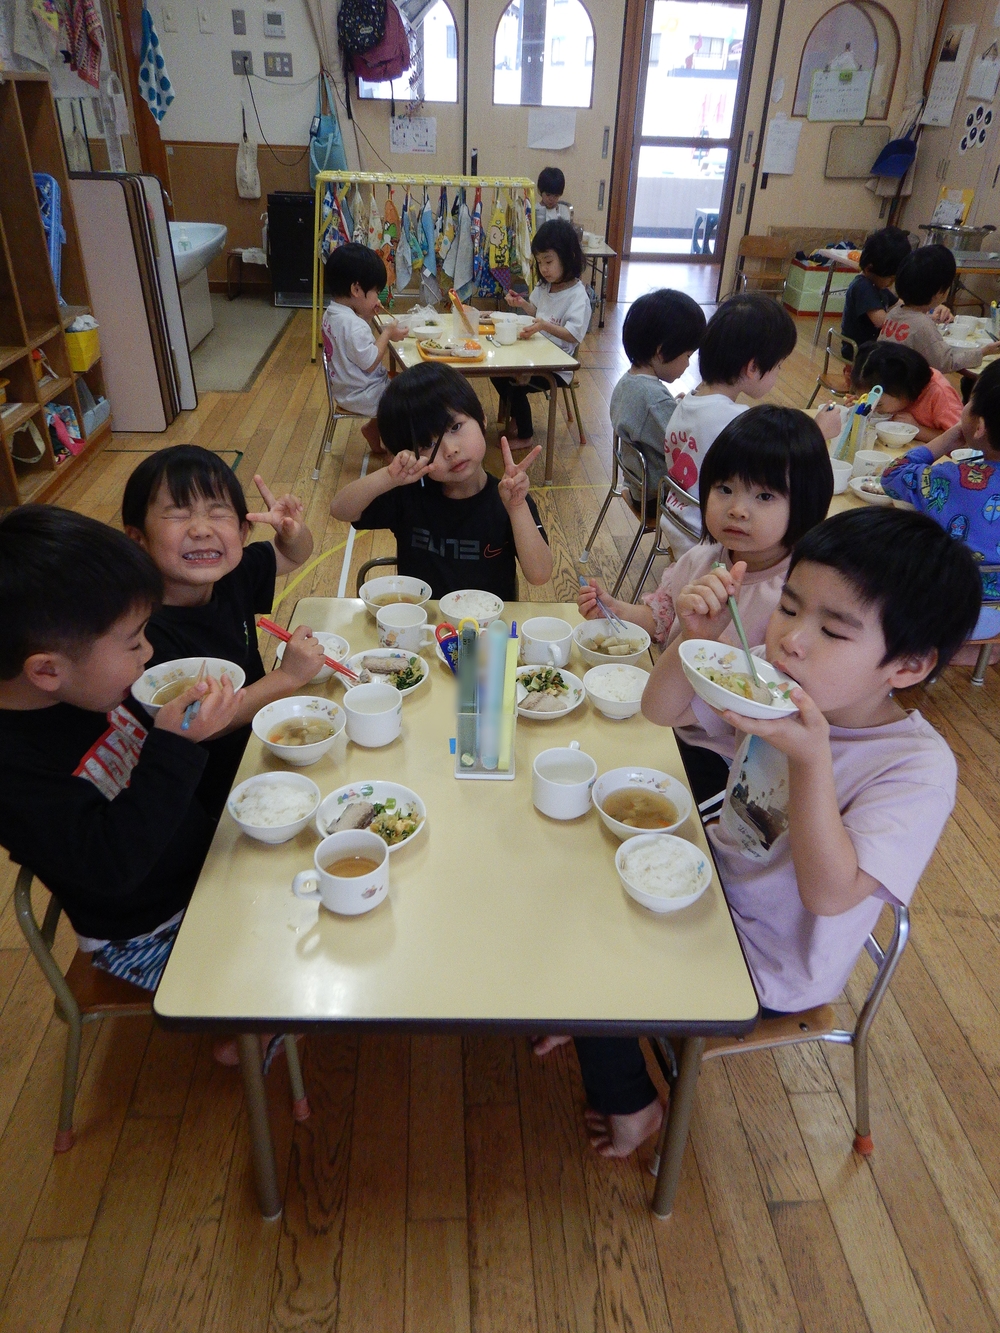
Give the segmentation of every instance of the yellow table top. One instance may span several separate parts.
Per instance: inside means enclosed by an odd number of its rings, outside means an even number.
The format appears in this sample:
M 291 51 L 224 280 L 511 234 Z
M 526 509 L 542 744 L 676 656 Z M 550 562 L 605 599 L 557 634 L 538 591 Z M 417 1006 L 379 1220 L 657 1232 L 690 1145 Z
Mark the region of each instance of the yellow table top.
M 532 338 L 518 341 L 510 345 L 503 345 L 489 341 L 486 336 L 476 334 L 486 354 L 483 361 L 447 362 L 466 375 L 486 375 L 516 372 L 526 374 L 536 371 L 572 371 L 579 368 L 579 362 L 556 346 L 551 340 L 541 334 L 535 334 Z M 423 363 L 414 338 L 409 338 L 390 344 L 390 351 L 404 369 Z
M 392 858 L 388 899 L 365 917 L 341 918 L 291 894 L 293 874 L 312 865 L 318 838 L 311 827 L 287 844 L 269 847 L 242 836 L 225 812 L 154 1001 L 157 1014 L 171 1026 L 218 1025 L 250 1029 L 285 1023 L 369 1021 L 429 1027 L 483 1022 L 540 1031 L 745 1031 L 757 1016 L 757 1001 L 717 876 L 699 902 L 677 914 L 653 915 L 626 896 L 615 871 L 616 841 L 594 812 L 564 824 L 539 815 L 531 802 L 531 764 L 539 751 L 577 739 L 602 772 L 632 762 L 685 778 L 672 733 L 637 717 L 617 722 L 606 719 L 586 701 L 563 720 L 518 720 L 514 781 L 457 781 L 448 741 L 455 733 L 456 681 L 427 649 L 431 678 L 403 702 L 403 735 L 384 749 L 365 750 L 348 743 L 305 770 L 325 795 L 349 781 L 383 778 L 407 785 L 422 797 L 429 813 L 425 828 Z M 355 651 L 376 644 L 375 623 L 358 600 L 310 598 L 299 602 L 292 622 L 343 634 Z M 556 615 L 577 624 L 576 605 L 508 604 L 506 616 Z M 237 780 L 280 765 L 251 737 Z M 692 816 L 682 833 L 703 848 L 707 846 L 700 822 Z M 334 680 L 311 689 L 341 697 Z M 586 669 L 575 653 L 567 668 L 579 676 Z

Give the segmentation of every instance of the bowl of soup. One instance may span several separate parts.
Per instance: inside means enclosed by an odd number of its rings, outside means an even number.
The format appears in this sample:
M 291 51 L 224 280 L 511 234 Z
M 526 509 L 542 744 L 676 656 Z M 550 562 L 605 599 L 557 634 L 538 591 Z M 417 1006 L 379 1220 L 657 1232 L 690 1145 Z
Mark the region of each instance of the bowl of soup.
M 431 598 L 432 588 L 424 581 L 417 578 L 398 574 L 370 579 L 363 584 L 359 590 L 359 594 L 369 612 L 373 619 L 384 606 L 399 604 L 423 605 Z
M 296 695 L 267 704 L 256 713 L 252 722 L 252 731 L 269 751 L 284 762 L 294 767 L 305 767 L 314 763 L 331 750 L 344 731 L 347 716 L 339 704 L 320 696 L 302 696 Z
M 683 825 L 691 813 L 693 802 L 687 787 L 671 775 L 658 770 L 642 767 L 621 767 L 601 774 L 595 782 L 591 795 L 592 801 L 606 827 L 622 841 L 644 834 L 672 834 Z
M 161 707 L 177 698 L 195 684 L 204 664 L 203 676 L 210 676 L 217 680 L 229 679 L 235 692 L 245 684 L 245 672 L 236 664 L 226 660 L 212 657 L 190 657 L 170 661 L 148 668 L 131 687 L 131 693 L 136 700 L 150 715 L 155 716 Z
M 641 661 L 650 647 L 650 635 L 639 625 L 624 621 L 624 631 L 618 631 L 605 619 L 584 620 L 576 625 L 573 632 L 573 637 L 581 657 L 592 667 L 610 663 L 635 665 Z

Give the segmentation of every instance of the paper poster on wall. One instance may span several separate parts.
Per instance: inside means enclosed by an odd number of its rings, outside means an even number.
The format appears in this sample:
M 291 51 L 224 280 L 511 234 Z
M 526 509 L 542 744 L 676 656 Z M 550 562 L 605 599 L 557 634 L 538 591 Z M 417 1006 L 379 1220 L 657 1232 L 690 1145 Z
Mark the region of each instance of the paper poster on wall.
M 527 147 L 537 149 L 562 150 L 570 147 L 575 143 L 576 111 L 570 110 L 532 109 L 529 113 Z
M 807 117 L 812 122 L 851 121 L 862 123 L 865 119 L 872 76 L 872 70 L 848 69 L 814 70 L 811 81 Z
M 946 28 L 939 53 L 921 123 L 933 126 L 946 126 L 950 125 L 971 54 L 976 30 L 975 25 L 952 25 Z
M 993 101 L 1000 78 L 1000 49 L 994 41 L 988 49 L 973 63 L 966 89 L 966 97 L 986 101 Z
M 801 119 L 791 120 L 782 114 L 772 119 L 768 125 L 761 167 L 761 173 L 790 175 L 794 173 L 798 146 L 802 125 Z
M 938 200 L 931 218 L 930 225 L 947 226 L 964 225 L 974 200 L 974 191 L 970 189 L 952 189 L 945 185 L 940 190 Z
M 420 154 L 434 154 L 436 150 L 436 117 L 397 117 L 390 118 L 390 151 L 395 153 Z

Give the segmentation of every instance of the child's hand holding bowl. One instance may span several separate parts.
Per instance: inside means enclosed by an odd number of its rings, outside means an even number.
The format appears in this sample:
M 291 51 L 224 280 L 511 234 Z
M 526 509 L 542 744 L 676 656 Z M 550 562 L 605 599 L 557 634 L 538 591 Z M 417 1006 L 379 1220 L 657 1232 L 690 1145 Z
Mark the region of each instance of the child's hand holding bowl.
M 182 736 L 195 743 L 207 740 L 226 729 L 234 721 L 237 710 L 237 702 L 231 681 L 226 675 L 221 680 L 208 676 L 159 709 L 154 722 L 154 727 Z M 189 718 L 187 728 L 183 727 L 185 712 L 190 704 L 201 701 L 197 712 Z

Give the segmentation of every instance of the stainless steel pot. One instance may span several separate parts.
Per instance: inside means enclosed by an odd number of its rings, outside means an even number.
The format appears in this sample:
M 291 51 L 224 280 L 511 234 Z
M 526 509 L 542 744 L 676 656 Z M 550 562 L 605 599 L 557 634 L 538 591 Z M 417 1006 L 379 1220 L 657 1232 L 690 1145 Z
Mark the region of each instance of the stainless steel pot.
M 978 227 L 952 226 L 944 226 L 928 224 L 920 224 L 919 229 L 927 233 L 926 244 L 940 244 L 957 251 L 981 251 L 987 235 L 997 229 L 991 224 Z

